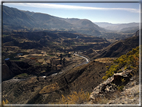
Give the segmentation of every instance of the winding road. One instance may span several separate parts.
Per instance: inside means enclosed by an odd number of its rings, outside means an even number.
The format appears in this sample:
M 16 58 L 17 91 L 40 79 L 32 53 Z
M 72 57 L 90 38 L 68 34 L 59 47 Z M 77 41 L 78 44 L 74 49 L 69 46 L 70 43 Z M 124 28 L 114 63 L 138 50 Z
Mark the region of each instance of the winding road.
M 78 54 L 74 53 L 74 55 L 84 58 L 86 61 L 80 64 L 75 66 L 75 67 L 89 63 L 89 59 L 85 57 Z
M 86 61 L 82 63 L 75 66 L 73 68 L 83 65 L 89 63 L 89 59 L 76 53 L 73 54 L 75 55 L 85 59 Z M 25 79 L 11 78 L 13 79 L 11 79 L 8 81 L 14 82 L 18 82 L 23 80 L 27 80 L 29 78 Z M 61 73 L 68 71 L 66 70 L 62 72 L 56 72 L 50 75 L 51 77 L 55 76 L 59 74 L 63 74 Z M 48 76 L 41 76 L 39 77 L 45 78 Z M 70 68 L 71 70 L 72 68 L 72 67 Z M 68 68 L 68 70 L 69 70 L 69 69 Z
M 75 55 L 85 59 L 86 61 L 82 63 L 75 66 L 73 68 L 83 65 L 89 63 L 89 59 L 76 53 L 72 53 Z M 58 72 L 52 74 L 51 76 L 56 76 L 54 75 L 62 74 L 64 72 L 68 71 L 70 69 L 66 69 L 65 71 L 60 72 L 56 73 Z M 71 70 L 72 68 L 72 67 L 70 68 Z

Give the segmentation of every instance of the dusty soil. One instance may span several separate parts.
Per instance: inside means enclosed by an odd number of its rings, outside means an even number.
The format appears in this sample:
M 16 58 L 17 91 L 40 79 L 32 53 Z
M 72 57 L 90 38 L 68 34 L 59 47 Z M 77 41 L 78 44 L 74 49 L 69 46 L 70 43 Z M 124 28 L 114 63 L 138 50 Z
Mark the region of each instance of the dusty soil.
M 30 104 L 28 103 L 35 104 L 39 103 L 37 104 L 43 103 L 41 104 L 53 103 L 58 102 L 62 94 L 63 95 L 68 95 L 70 92 L 75 91 L 79 91 L 82 89 L 85 91 L 91 92 L 95 86 L 97 86 L 101 81 L 102 83 L 102 76 L 106 75 L 105 74 L 106 68 L 104 67 L 110 64 L 101 63 L 96 61 L 93 61 L 85 65 L 79 66 L 75 68 L 73 68 L 73 70 L 71 65 L 62 71 L 62 73 L 58 73 L 55 75 L 51 75 L 46 77 L 40 77 L 34 76 L 36 77 L 31 77 L 27 79 L 20 81 L 19 80 L 17 81 L 13 84 L 13 79 L 8 81 L 9 82 L 5 81 L 2 83 L 3 87 L 3 99 L 7 99 L 11 104 Z

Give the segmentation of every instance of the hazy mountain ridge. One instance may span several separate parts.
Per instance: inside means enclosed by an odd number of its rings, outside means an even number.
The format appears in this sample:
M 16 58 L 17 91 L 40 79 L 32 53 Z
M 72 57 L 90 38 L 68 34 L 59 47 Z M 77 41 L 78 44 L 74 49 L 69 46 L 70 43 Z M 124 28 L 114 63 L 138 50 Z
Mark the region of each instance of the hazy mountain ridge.
M 25 27 L 23 26 L 31 27 L 37 25 L 33 22 L 36 21 L 34 19 L 23 12 L 18 10 L 19 9 L 12 8 L 6 7 L 8 6 L 3 6 L 3 25 L 18 26 Z M 5 26 L 4 27 L 5 29 Z
M 130 31 L 132 32 L 131 30 L 133 29 L 133 32 L 134 32 L 138 30 L 139 30 L 139 23 L 134 23 L 136 22 L 130 23 L 125 23 L 119 24 L 115 24 L 104 22 L 93 22 L 96 24 L 100 27 L 104 28 L 108 30 L 120 32 L 125 32 L 123 33 L 127 32 L 131 32 Z
M 112 25 L 111 27 L 107 27 L 107 30 L 104 30 L 106 29 L 100 27 L 96 24 L 87 19 L 69 18 L 62 18 L 58 17 L 43 13 L 39 13 L 27 11 L 19 10 L 15 8 L 11 8 L 6 6 L 3 6 L 3 31 L 10 31 L 14 30 L 21 31 L 41 31 L 45 30 L 60 31 L 68 31 L 95 36 L 111 39 L 110 41 L 112 42 L 113 41 L 122 39 L 128 37 L 129 34 L 126 33 L 134 33 L 137 29 L 138 31 L 138 27 L 133 27 L 130 25 L 137 25 L 136 23 L 128 24 L 124 24 L 120 26 L 119 25 L 115 25 L 108 23 L 106 24 Z M 118 31 L 119 30 L 123 30 L 118 34 L 116 34 L 116 31 L 112 32 L 111 30 L 115 29 L 116 27 Z M 113 37 L 108 36 L 111 34 L 106 34 L 110 32 L 111 33 L 113 33 Z M 124 31 L 124 34 L 121 34 L 121 32 L 123 33 Z M 102 23 L 103 25 L 103 22 Z M 128 26 L 130 27 L 127 27 Z
M 96 25 L 92 22 L 90 20 L 84 19 L 78 19 L 72 20 L 74 19 L 69 19 L 61 18 L 49 15 L 50 14 L 38 13 L 32 12 L 19 10 L 15 8 L 11 8 L 6 6 L 3 6 L 3 25 L 4 30 L 16 30 L 20 28 L 20 27 L 24 29 L 25 28 L 29 29 L 33 28 L 31 29 L 48 30 L 61 30 L 66 31 L 71 30 L 75 31 L 79 33 L 87 34 L 95 36 L 99 36 L 101 33 L 101 32 L 103 29 Z

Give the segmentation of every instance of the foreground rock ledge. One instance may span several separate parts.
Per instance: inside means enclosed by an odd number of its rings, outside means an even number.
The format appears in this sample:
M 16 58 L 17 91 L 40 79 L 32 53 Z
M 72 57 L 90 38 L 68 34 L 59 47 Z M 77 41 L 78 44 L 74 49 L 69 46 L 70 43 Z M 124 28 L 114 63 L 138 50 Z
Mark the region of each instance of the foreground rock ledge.
M 131 73 L 132 74 L 133 74 L 133 70 L 128 70 L 124 71 L 120 73 L 116 73 L 111 77 L 109 78 L 105 81 L 93 89 L 93 91 L 90 96 L 90 102 L 87 103 L 91 104 L 97 103 L 112 104 L 139 104 L 139 82 L 135 80 L 138 77 L 132 77 Z M 126 87 L 124 87 L 122 92 L 118 91 L 117 86 L 122 86 L 122 85 Z M 123 82 L 120 80 L 124 79 L 125 81 Z M 103 100 L 105 101 L 102 101 Z

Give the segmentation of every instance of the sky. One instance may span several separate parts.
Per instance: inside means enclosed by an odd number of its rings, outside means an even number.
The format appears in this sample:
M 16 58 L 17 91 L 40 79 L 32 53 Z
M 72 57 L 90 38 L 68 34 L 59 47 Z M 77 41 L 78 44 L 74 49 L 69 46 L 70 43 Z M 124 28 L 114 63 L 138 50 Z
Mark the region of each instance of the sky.
M 3 5 L 16 8 L 21 10 L 25 10 L 27 11 L 44 13 L 55 16 L 65 18 L 72 18 L 87 19 L 91 20 L 93 22 L 107 22 L 116 24 L 117 23 L 127 23 L 136 22 L 140 22 L 140 4 L 138 3 L 58 3 L 54 2 L 56 3 L 3 3 Z

